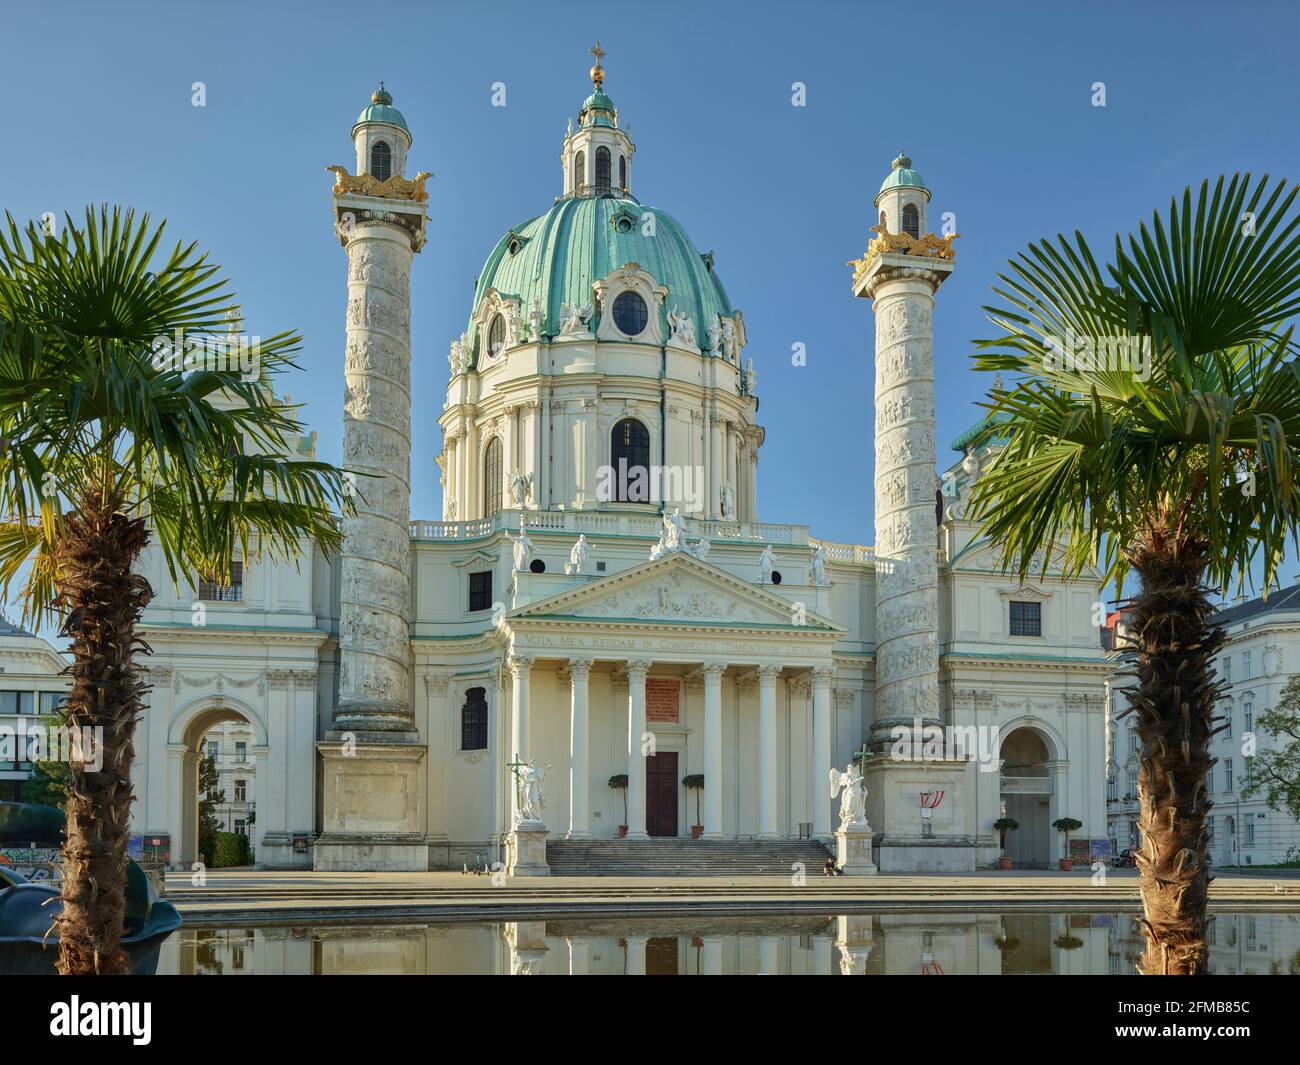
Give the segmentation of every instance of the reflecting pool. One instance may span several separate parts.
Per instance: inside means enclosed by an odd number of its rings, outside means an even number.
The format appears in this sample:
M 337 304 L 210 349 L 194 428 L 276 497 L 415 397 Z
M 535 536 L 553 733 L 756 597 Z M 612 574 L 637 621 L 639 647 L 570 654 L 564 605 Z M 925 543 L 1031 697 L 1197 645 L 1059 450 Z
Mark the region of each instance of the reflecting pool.
M 257 974 L 491 974 L 690 975 L 705 974 L 936 975 L 1133 974 L 1144 945 L 1133 913 L 1082 913 L 782 915 L 740 917 L 672 916 L 362 925 L 301 925 L 246 928 L 185 926 L 163 944 L 158 973 L 212 975 Z M 1210 963 L 1213 974 L 1300 975 L 1300 913 L 1217 913 L 1211 927 Z

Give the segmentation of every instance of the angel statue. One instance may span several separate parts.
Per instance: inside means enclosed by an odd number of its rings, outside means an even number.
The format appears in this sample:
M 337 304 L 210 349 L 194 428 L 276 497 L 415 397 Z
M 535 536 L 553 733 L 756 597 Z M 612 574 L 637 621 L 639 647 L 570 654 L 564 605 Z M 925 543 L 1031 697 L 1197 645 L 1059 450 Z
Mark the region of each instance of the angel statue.
M 866 788 L 861 768 L 855 763 L 850 763 L 846 771 L 842 772 L 833 767 L 829 770 L 830 793 L 832 800 L 839 794 L 840 802 L 840 828 L 845 829 L 854 824 L 866 824 L 865 808 Z
M 532 556 L 533 544 L 526 532 L 523 519 L 521 516 L 520 535 L 516 537 L 511 536 L 508 532 L 504 535 L 513 543 L 513 553 L 514 571 L 521 572 L 527 570 Z
M 830 582 L 825 569 L 825 549 L 823 544 L 817 542 L 813 547 L 811 559 L 811 573 L 814 585 L 820 587 L 828 587 Z
M 510 491 L 513 502 L 516 508 L 522 507 L 531 494 L 531 487 L 532 475 L 517 472 L 510 478 Z
M 766 584 L 771 583 L 774 566 L 779 559 L 773 550 L 772 546 L 769 544 L 765 546 L 759 561 L 760 579 L 760 583 Z
M 569 564 L 571 574 L 584 574 L 588 563 L 588 545 L 584 534 L 581 534 L 571 550 Z
M 562 304 L 561 309 L 561 335 L 583 335 L 588 333 L 587 322 L 594 312 L 594 307 L 590 302 L 581 307 Z
M 665 512 L 663 522 L 665 534 L 664 545 L 667 551 L 679 550 L 685 547 L 686 526 L 679 507 L 670 515 Z
M 531 340 L 535 343 L 541 342 L 544 321 L 544 315 L 539 297 L 534 297 L 529 308 L 528 317 Z
M 520 766 L 517 772 L 517 784 L 519 791 L 518 816 L 520 821 L 540 821 L 544 802 L 546 780 L 549 774 L 550 766 L 541 768 L 537 767 L 534 759 L 530 759 L 528 763 Z

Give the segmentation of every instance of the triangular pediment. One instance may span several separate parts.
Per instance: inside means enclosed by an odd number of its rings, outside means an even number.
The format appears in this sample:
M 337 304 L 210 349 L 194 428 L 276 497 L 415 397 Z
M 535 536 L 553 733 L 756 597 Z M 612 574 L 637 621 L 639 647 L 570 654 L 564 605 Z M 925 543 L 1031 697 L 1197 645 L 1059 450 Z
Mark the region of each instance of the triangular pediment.
M 810 633 L 843 633 L 843 629 L 829 620 L 762 587 L 744 581 L 708 563 L 677 553 L 525 606 L 509 615 L 510 620 L 554 619 L 741 626 L 788 629 Z

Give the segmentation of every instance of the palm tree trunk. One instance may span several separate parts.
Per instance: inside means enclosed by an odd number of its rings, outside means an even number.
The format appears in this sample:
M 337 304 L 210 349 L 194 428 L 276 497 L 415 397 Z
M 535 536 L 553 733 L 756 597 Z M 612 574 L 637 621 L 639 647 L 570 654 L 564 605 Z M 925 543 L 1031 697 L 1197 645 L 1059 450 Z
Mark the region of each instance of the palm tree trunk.
M 1215 702 L 1221 689 L 1209 661 L 1222 644 L 1223 632 L 1208 623 L 1215 610 L 1202 583 L 1210 545 L 1185 532 L 1178 518 L 1164 511 L 1127 554 L 1141 581 L 1141 593 L 1131 602 L 1131 648 L 1137 652 L 1136 671 L 1138 687 L 1125 693 L 1135 714 L 1141 749 L 1139 779 L 1141 845 L 1135 856 L 1139 872 L 1147 948 L 1138 966 L 1143 975 L 1200 975 L 1206 973 L 1207 892 L 1211 880 L 1207 855 L 1208 774 Z
M 135 724 L 144 707 L 142 696 L 147 689 L 138 677 L 132 658 L 139 644 L 134 627 L 153 594 L 145 578 L 130 571 L 149 538 L 145 521 L 122 514 L 119 500 L 89 489 L 66 519 L 58 556 L 59 604 L 67 614 L 62 633 L 71 638 L 73 682 L 65 715 L 69 727 L 97 729 L 100 770 L 74 763 L 66 814 L 66 840 L 63 853 L 62 912 L 55 920 L 60 950 L 58 969 L 64 975 L 124 974 L 131 970 L 121 944 L 127 876 L 127 848 L 132 791 L 130 778 Z

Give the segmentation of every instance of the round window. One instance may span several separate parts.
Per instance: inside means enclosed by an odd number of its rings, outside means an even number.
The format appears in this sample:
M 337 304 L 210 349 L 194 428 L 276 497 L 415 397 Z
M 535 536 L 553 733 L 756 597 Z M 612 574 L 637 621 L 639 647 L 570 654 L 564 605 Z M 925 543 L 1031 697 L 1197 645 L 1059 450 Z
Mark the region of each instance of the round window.
M 505 347 L 505 322 L 502 315 L 496 314 L 492 319 L 489 330 L 489 341 L 488 350 L 491 357 L 497 356 Z
M 635 292 L 625 291 L 616 298 L 613 305 L 613 314 L 615 325 L 625 336 L 638 336 L 645 330 L 648 319 L 647 307 L 641 296 Z

